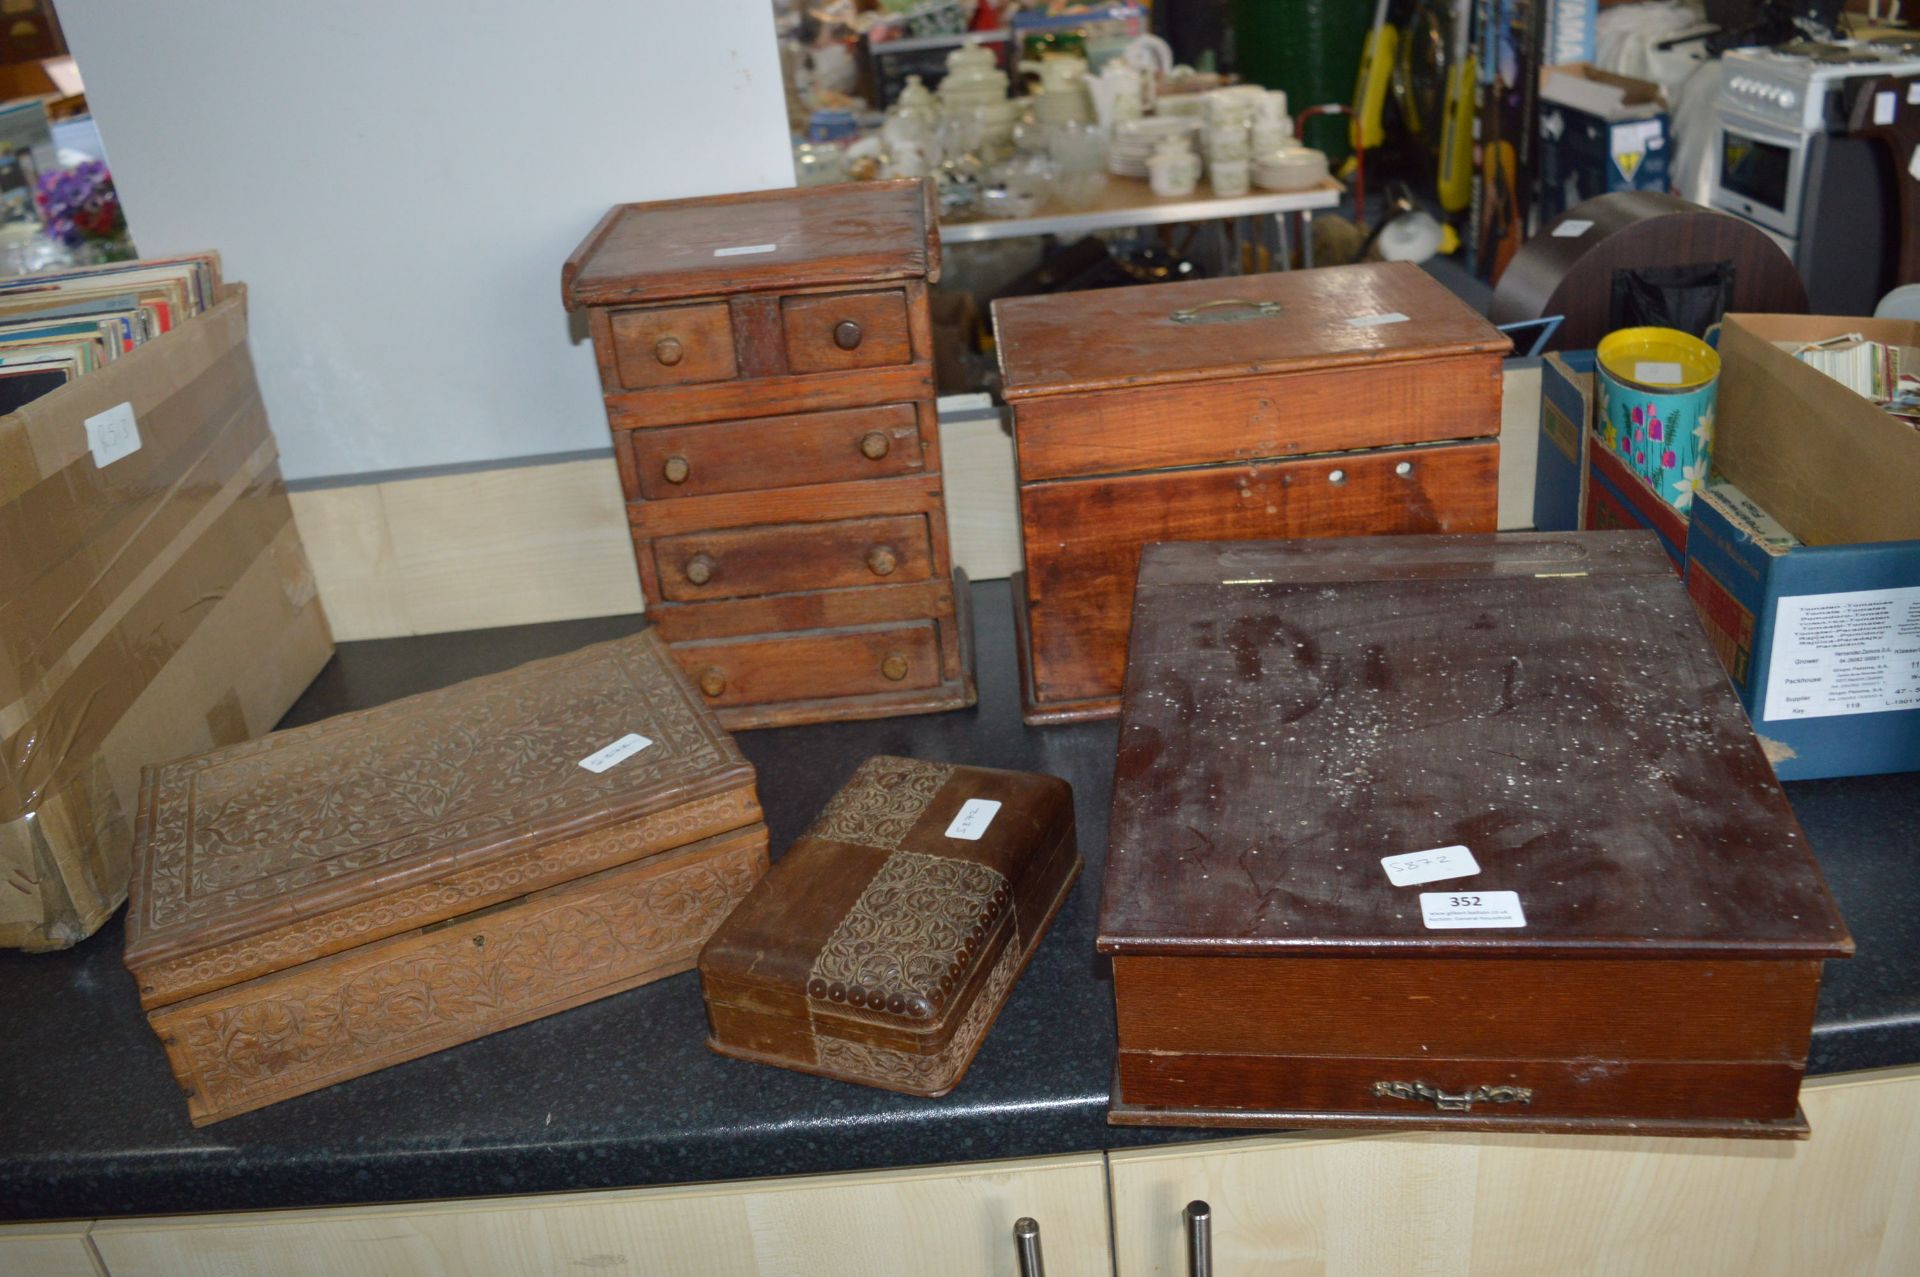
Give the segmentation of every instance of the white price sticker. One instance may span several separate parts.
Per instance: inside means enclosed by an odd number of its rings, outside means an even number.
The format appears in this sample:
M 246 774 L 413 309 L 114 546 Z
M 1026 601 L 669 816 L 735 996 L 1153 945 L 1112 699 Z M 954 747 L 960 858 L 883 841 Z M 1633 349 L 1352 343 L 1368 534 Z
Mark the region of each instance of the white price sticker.
M 997 800 L 973 798 L 966 801 L 946 829 L 946 836 L 958 840 L 977 841 L 984 835 L 1003 803 Z
M 1578 219 L 1571 219 L 1560 222 L 1551 232 L 1552 237 L 1563 238 L 1576 238 L 1582 236 L 1593 227 L 1592 220 Z
M 1887 90 L 1876 93 L 1873 111 L 1873 122 L 1876 126 L 1891 124 L 1895 118 L 1897 104 L 1895 91 Z
M 1920 105 L 1920 78 L 1908 85 L 1906 99 L 1908 105 Z
M 1355 317 L 1346 320 L 1347 326 L 1358 327 L 1374 327 L 1409 322 L 1409 317 L 1403 313 L 1389 312 Z
M 139 450 L 142 446 L 132 406 L 128 401 L 86 419 L 84 424 L 87 441 L 97 466 L 102 468 Z
M 647 748 L 653 743 L 651 739 L 637 733 L 629 733 L 585 758 L 579 760 L 579 766 L 597 774 L 604 773 L 628 758 Z
M 1633 379 L 1644 384 L 1653 385 L 1678 385 L 1685 379 L 1681 363 L 1664 361 L 1637 361 L 1634 366 Z
M 1523 928 L 1526 922 L 1518 895 L 1515 891 L 1493 891 L 1481 892 L 1460 891 L 1421 893 L 1420 897 L 1424 926 L 1434 929 Z
M 1391 883 L 1398 888 L 1477 874 L 1480 868 L 1468 848 L 1462 844 L 1441 848 L 1381 857 L 1381 863 Z
M 1787 596 L 1778 598 L 1764 704 L 1763 721 L 1920 709 L 1920 585 L 1890 589 Z
M 726 247 L 714 250 L 714 257 L 728 257 L 765 254 L 775 252 L 778 246 L 775 242 L 766 244 L 747 245 Z

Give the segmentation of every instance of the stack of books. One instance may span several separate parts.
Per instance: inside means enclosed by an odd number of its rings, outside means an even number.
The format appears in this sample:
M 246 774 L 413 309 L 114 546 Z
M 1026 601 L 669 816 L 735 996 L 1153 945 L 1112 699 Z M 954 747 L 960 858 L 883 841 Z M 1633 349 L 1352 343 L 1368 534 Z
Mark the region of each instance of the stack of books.
M 11 412 L 163 334 L 213 305 L 220 286 L 218 255 L 203 253 L 77 269 L 0 281 L 0 413 Z

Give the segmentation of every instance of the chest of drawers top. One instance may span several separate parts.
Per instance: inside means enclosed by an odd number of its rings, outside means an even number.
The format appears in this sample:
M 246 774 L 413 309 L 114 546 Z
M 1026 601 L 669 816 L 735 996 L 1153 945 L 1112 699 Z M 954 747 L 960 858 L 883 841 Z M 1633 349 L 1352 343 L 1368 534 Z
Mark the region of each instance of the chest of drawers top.
M 928 183 L 903 180 L 788 189 L 614 206 L 566 261 L 561 282 L 567 308 L 659 303 L 758 291 L 838 287 L 915 279 L 938 280 L 939 245 Z

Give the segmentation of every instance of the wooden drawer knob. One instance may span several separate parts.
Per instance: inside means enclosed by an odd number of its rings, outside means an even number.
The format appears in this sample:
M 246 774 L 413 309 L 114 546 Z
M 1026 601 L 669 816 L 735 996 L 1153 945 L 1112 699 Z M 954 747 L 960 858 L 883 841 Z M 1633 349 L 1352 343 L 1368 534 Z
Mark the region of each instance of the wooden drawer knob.
M 717 667 L 709 667 L 700 674 L 698 682 L 701 692 L 709 698 L 717 697 L 723 694 L 727 687 L 727 678 L 725 672 Z
M 685 353 L 681 342 L 674 336 L 663 336 L 656 341 L 654 348 L 655 357 L 660 364 L 671 367 L 681 362 Z
M 899 681 L 905 678 L 909 671 L 910 664 L 906 655 L 897 651 L 886 653 L 881 664 L 881 671 L 884 677 L 891 681 Z
M 867 459 L 877 460 L 886 457 L 890 450 L 890 441 L 885 433 L 878 431 L 872 431 L 865 434 L 860 441 L 860 450 Z
M 667 458 L 663 465 L 663 475 L 668 482 L 675 484 L 683 484 L 690 475 L 690 465 L 684 457 L 676 455 Z
M 874 574 L 884 576 L 892 574 L 898 566 L 897 555 L 891 547 L 884 545 L 879 545 L 872 548 L 867 557 L 867 565 Z
M 712 559 L 704 554 L 697 554 L 687 561 L 684 567 L 684 575 L 689 582 L 697 586 L 705 585 L 713 578 L 715 565 Z
M 850 320 L 842 320 L 833 328 L 833 339 L 837 347 L 844 351 L 852 351 L 858 347 L 863 337 L 862 329 L 857 322 Z

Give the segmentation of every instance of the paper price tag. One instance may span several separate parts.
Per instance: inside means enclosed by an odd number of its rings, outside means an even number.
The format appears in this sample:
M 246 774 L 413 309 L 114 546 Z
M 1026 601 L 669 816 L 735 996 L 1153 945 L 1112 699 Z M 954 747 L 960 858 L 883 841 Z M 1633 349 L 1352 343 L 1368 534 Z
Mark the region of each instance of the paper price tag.
M 1478 892 L 1462 890 L 1457 892 L 1421 893 L 1420 898 L 1424 926 L 1433 929 L 1523 928 L 1526 922 L 1518 895 L 1513 891 L 1494 891 Z
M 1358 327 L 1372 327 L 1409 322 L 1409 317 L 1403 313 L 1389 312 L 1355 317 L 1346 320 L 1347 326 Z
M 1551 232 L 1552 237 L 1563 238 L 1575 238 L 1583 235 L 1592 228 L 1593 224 L 1592 220 L 1575 219 L 1564 221 L 1557 225 Z
M 1895 118 L 1897 102 L 1897 95 L 1892 89 L 1875 93 L 1873 113 L 1873 122 L 1876 126 L 1891 124 Z
M 651 739 L 637 733 L 629 733 L 578 762 L 580 766 L 596 774 L 604 773 L 623 761 L 648 747 L 653 743 Z
M 958 840 L 975 841 L 981 839 L 1003 803 L 997 800 L 974 798 L 966 801 L 946 829 L 946 836 Z
M 1680 363 L 1663 361 L 1637 361 L 1634 366 L 1633 380 L 1651 385 L 1678 385 L 1685 377 Z
M 778 245 L 774 243 L 725 247 L 714 250 L 714 257 L 728 257 L 771 253 L 777 250 Z
M 1381 863 L 1391 883 L 1398 888 L 1477 874 L 1480 868 L 1467 847 L 1462 844 L 1441 848 L 1381 857 Z
M 98 467 L 102 468 L 139 450 L 142 446 L 131 402 L 120 404 L 84 420 L 84 426 L 88 445 Z

